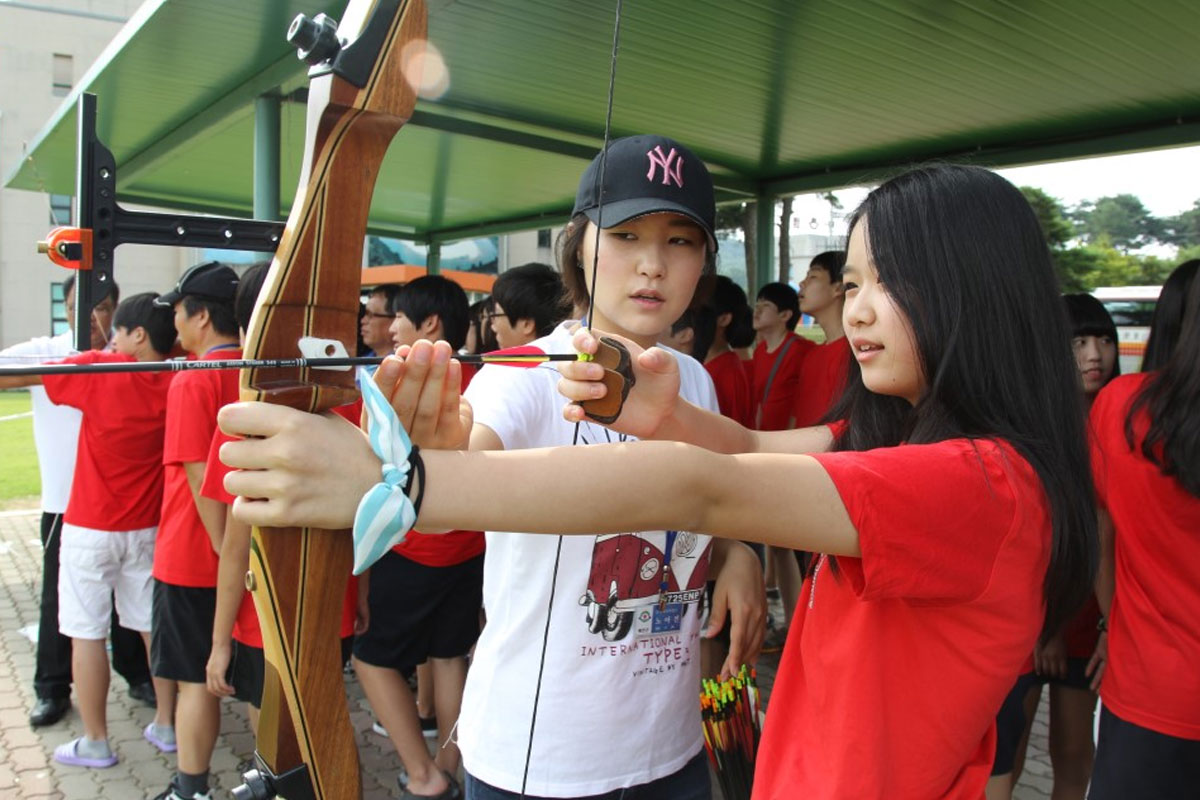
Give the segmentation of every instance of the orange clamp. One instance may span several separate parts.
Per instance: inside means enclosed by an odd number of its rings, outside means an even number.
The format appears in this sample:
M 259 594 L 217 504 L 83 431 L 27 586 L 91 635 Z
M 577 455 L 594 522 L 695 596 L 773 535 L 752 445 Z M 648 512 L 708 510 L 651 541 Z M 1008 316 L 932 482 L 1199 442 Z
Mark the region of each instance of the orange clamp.
M 92 270 L 92 243 L 93 231 L 88 229 L 60 226 L 51 230 L 46 240 L 37 242 L 37 252 L 45 254 L 56 264 L 65 268 L 88 270 Z

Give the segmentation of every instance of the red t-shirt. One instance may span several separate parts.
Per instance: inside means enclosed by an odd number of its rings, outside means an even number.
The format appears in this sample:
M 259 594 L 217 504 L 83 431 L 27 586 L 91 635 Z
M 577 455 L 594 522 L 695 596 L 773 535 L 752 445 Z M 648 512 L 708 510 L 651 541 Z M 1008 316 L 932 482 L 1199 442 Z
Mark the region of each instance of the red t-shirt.
M 794 410 L 795 424 L 798 428 L 816 425 L 833 404 L 839 399 L 846 382 L 849 360 L 851 356 L 846 338 L 842 338 L 811 347 L 806 354 L 801 366 Z
M 429 567 L 445 567 L 463 563 L 483 553 L 485 549 L 485 538 L 483 532 L 475 531 L 455 530 L 440 534 L 427 534 L 414 530 L 408 533 L 403 542 L 393 547 L 393 551 L 413 561 Z M 471 380 L 478 371 L 470 365 L 463 365 L 461 389 L 465 391 Z
M 174 585 L 193 587 L 216 587 L 218 558 L 211 540 L 199 517 L 183 464 L 197 462 L 206 464 L 216 427 L 216 414 L 222 406 L 237 401 L 239 396 L 239 373 L 235 370 L 200 370 L 180 372 L 172 384 L 168 397 L 166 427 L 163 455 L 165 474 L 161 521 L 156 542 L 153 570 L 153 576 L 160 581 Z M 225 347 L 211 350 L 199 360 L 235 359 L 242 357 L 240 348 Z
M 775 351 L 768 352 L 765 341 L 760 342 L 754 349 L 752 360 L 752 398 L 754 406 L 754 419 L 758 420 L 757 429 L 762 430 L 782 430 L 787 429 L 794 410 L 795 398 L 800 379 L 801 365 L 808 351 L 815 347 L 814 343 L 789 331 Z M 767 383 L 777 359 L 779 364 L 768 390 Z
M 63 374 L 42 376 L 43 385 L 51 402 L 76 408 L 83 412 L 78 443 L 75 473 L 64 521 L 72 525 L 107 531 L 129 531 L 157 526 L 163 489 L 162 455 L 165 406 L 174 373 L 150 373 Z M 90 351 L 52 363 L 81 364 L 132 362 L 134 358 L 117 353 Z
M 204 479 L 200 494 L 226 504 L 232 504 L 235 498 L 225 490 L 223 480 L 230 469 L 220 461 L 219 452 L 221 445 L 235 439 L 218 429 L 214 433 L 207 459 Z M 263 647 L 262 633 L 252 594 L 247 590 L 242 596 L 232 633 L 234 639 L 241 643 L 259 648 Z M 353 634 L 357 596 L 357 576 L 351 575 L 348 582 L 340 634 L 343 638 Z M 354 415 L 355 421 L 361 409 L 361 400 L 337 408 L 332 410 L 347 419 Z
M 721 413 L 745 426 L 753 426 L 753 406 L 750 382 L 750 378 L 742 361 L 734 351 L 730 350 L 703 364 L 713 380 Z
M 995 753 L 995 714 L 1014 682 L 1044 623 L 1043 583 L 1050 551 L 1051 525 L 1044 493 L 1033 468 L 1007 444 L 959 439 L 937 443 L 815 455 L 830 476 L 859 535 L 862 558 L 837 557 L 835 567 L 823 556 L 801 592 L 771 699 L 754 785 L 754 800 L 850 798 L 982 798 Z
M 1108 620 L 1108 658 L 1100 692 L 1104 705 L 1123 720 L 1171 736 L 1200 741 L 1200 618 L 1196 617 L 1200 596 L 1200 499 L 1187 493 L 1176 479 L 1163 475 L 1158 467 L 1143 456 L 1140 448 L 1150 421 L 1144 412 L 1134 418 L 1134 449 L 1129 448 L 1124 435 L 1125 419 L 1134 397 L 1152 373 L 1121 376 L 1110 382 L 1097 396 L 1091 411 L 1092 468 L 1099 501 L 1112 518 L 1115 532 L 1115 592 Z

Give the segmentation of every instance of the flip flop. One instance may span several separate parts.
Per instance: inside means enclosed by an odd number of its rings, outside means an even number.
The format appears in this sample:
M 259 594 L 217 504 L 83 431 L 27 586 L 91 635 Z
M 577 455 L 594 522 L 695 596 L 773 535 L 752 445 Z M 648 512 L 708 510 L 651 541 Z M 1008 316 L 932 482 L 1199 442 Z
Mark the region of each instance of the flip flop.
M 440 793 L 436 795 L 429 796 L 425 795 L 416 795 L 409 791 L 403 776 L 398 776 L 398 782 L 401 792 L 400 796 L 401 800 L 461 800 L 462 796 L 461 790 L 455 778 L 447 772 L 443 770 L 443 774 L 446 778 L 448 782 L 447 788 Z
M 166 753 L 171 753 L 176 752 L 178 748 L 176 743 L 167 743 L 154 734 L 155 724 L 153 721 L 144 729 L 144 738 L 153 745 L 161 752 Z
M 118 758 L 116 754 L 111 752 L 109 756 L 100 758 L 89 758 L 78 755 L 77 748 L 83 737 L 79 737 L 55 748 L 53 755 L 56 761 L 66 765 L 93 768 L 108 768 L 118 764 Z

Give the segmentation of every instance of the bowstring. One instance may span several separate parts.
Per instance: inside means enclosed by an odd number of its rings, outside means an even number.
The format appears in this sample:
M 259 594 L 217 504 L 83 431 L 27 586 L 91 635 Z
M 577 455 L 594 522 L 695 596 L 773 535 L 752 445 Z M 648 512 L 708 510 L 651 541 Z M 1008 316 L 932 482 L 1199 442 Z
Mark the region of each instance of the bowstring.
M 585 320 L 585 327 L 590 330 L 594 319 L 596 282 L 598 271 L 598 258 L 601 236 L 604 202 L 605 177 L 608 151 L 611 137 L 611 128 L 622 5 L 623 0 L 616 0 L 615 10 L 603 139 L 598 175 L 596 231 L 591 269 L 591 295 Z M 542 684 L 553 608 L 564 537 L 560 534 L 557 538 L 553 570 L 534 697 L 520 797 L 525 799 Z M 574 424 L 572 446 L 578 445 L 580 434 L 580 421 Z

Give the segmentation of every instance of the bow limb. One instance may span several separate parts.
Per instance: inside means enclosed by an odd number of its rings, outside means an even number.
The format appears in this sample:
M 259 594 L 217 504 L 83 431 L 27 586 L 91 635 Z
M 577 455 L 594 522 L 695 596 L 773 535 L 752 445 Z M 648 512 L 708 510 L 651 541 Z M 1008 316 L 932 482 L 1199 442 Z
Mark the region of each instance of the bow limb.
M 293 23 L 289 36 L 313 56 L 302 179 L 280 244 L 251 319 L 245 349 L 245 358 L 296 358 L 301 336 L 338 343 L 350 351 L 356 339 L 362 249 L 373 186 L 390 139 L 411 116 L 416 96 L 402 69 L 405 46 L 425 39 L 426 11 L 422 0 L 352 0 L 334 38 L 330 22 Z M 339 635 L 346 585 L 352 562 L 352 541 L 346 532 L 308 528 L 254 529 L 249 581 L 263 632 L 266 671 L 257 746 L 258 761 L 266 776 L 248 776 L 245 797 L 350 798 L 361 797 L 357 750 L 344 693 Z M 246 369 L 241 372 L 241 399 L 281 404 L 313 413 L 355 400 L 354 372 L 277 367 Z

